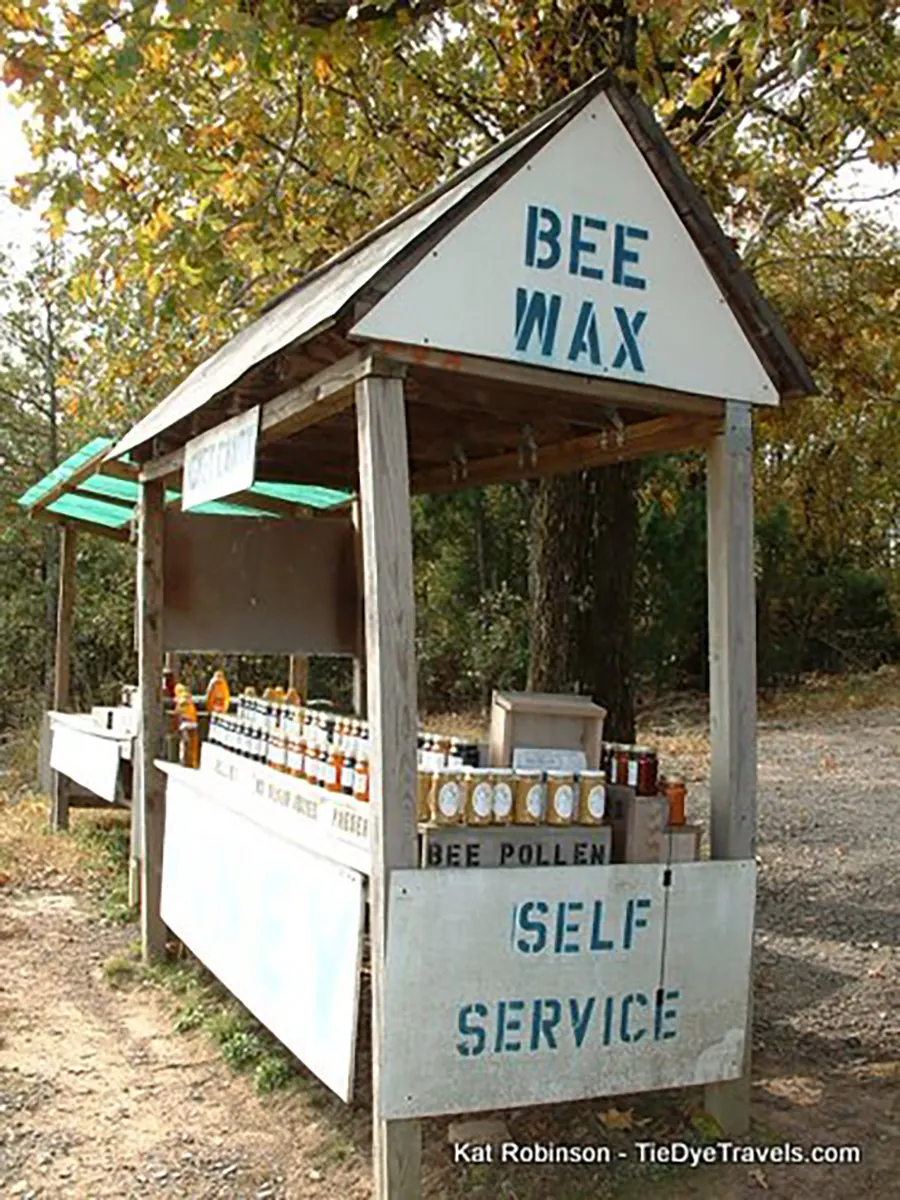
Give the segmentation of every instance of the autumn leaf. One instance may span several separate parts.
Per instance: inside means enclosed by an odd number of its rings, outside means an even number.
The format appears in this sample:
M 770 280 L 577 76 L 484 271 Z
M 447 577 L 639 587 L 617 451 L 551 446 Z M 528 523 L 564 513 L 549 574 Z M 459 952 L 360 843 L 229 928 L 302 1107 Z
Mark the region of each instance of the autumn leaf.
M 620 1110 L 612 1107 L 598 1115 L 598 1119 L 607 1131 L 631 1131 L 634 1126 L 634 1115 L 632 1110 Z
M 330 58 L 324 54 L 318 54 L 313 60 L 313 72 L 317 80 L 321 84 L 326 83 L 331 76 L 332 72 L 332 66 Z

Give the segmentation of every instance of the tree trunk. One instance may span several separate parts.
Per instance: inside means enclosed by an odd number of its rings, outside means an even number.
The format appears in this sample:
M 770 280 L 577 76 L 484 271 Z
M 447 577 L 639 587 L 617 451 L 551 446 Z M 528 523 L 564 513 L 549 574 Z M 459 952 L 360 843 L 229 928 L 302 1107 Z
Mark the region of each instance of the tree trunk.
M 633 645 L 633 606 L 637 549 L 637 513 L 636 490 L 640 472 L 639 463 L 626 463 L 549 479 L 540 483 L 534 503 L 532 535 L 532 565 L 531 656 L 528 687 L 533 690 L 587 694 L 607 709 L 606 735 L 612 740 L 634 741 Z

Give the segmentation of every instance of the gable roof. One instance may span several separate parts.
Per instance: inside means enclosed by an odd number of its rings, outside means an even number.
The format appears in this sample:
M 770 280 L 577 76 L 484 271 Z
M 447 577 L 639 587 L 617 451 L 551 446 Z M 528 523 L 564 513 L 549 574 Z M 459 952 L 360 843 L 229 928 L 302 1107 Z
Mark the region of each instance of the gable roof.
M 422 248 L 452 230 L 506 179 L 518 171 L 595 96 L 605 92 L 672 203 L 732 309 L 742 329 L 782 398 L 816 391 L 810 373 L 779 320 L 745 270 L 698 189 L 692 183 L 648 107 L 621 86 L 608 71 L 587 82 L 446 181 L 315 270 L 261 311 L 257 318 L 198 366 L 176 389 L 135 425 L 109 453 L 117 457 L 153 439 L 231 388 L 251 370 L 288 346 L 304 344 L 334 324 L 363 292 L 389 273 L 391 287 L 421 258 Z

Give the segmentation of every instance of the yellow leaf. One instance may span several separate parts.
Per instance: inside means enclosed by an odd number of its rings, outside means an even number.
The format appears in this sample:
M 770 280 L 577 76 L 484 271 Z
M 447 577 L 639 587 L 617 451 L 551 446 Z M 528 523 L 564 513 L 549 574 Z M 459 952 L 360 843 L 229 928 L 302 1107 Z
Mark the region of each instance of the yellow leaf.
M 609 1131 L 630 1131 L 634 1125 L 634 1118 L 632 1110 L 623 1111 L 613 1107 L 598 1115 L 598 1121 Z
M 875 139 L 869 149 L 868 154 L 869 158 L 874 162 L 880 165 L 885 165 L 891 163 L 894 159 L 895 153 L 890 144 L 886 139 L 880 137 Z
M 328 80 L 332 73 L 331 61 L 327 55 L 319 54 L 313 59 L 313 71 L 318 82 L 324 84 Z
M 66 225 L 65 214 L 55 207 L 50 207 L 44 214 L 44 218 L 47 222 L 51 239 L 55 241 L 64 236 Z
M 675 110 L 677 106 L 676 101 L 672 98 L 666 98 L 661 101 L 659 105 L 659 110 L 662 116 L 670 116 Z

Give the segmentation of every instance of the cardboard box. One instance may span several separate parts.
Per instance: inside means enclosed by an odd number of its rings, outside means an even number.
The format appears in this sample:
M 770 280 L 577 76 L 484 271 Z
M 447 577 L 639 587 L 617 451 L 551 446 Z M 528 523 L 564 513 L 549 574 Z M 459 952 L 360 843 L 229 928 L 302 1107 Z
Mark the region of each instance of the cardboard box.
M 493 696 L 490 738 L 490 765 L 496 767 L 511 767 L 514 747 L 579 750 L 585 754 L 588 769 L 599 770 L 605 710 L 584 696 L 530 692 L 495 692 Z

